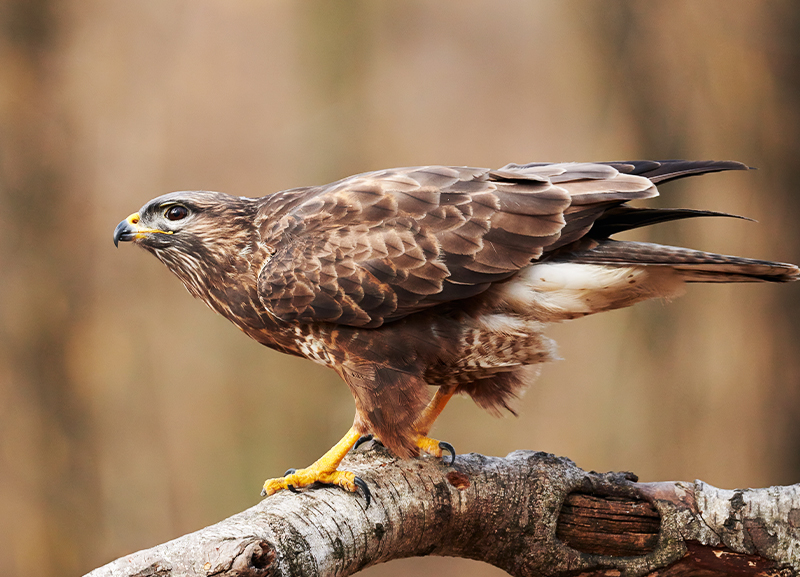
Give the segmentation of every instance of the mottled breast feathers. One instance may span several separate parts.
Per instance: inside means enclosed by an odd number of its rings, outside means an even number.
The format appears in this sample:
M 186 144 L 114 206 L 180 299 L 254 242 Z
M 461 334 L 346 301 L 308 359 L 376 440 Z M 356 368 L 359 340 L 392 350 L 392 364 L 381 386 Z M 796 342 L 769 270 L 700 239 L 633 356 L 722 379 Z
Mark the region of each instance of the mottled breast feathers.
M 631 200 L 658 195 L 650 179 L 636 174 L 660 167 L 610 162 L 606 164 L 547 164 L 509 165 L 498 170 L 435 166 L 388 170 L 358 175 L 321 187 L 286 191 L 262 199 L 258 219 L 263 241 L 276 249 L 260 271 L 258 282 L 259 297 L 272 314 L 285 321 L 324 322 L 371 328 L 441 303 L 471 297 L 484 291 L 493 283 L 506 279 L 534 260 L 583 236 L 606 208 Z

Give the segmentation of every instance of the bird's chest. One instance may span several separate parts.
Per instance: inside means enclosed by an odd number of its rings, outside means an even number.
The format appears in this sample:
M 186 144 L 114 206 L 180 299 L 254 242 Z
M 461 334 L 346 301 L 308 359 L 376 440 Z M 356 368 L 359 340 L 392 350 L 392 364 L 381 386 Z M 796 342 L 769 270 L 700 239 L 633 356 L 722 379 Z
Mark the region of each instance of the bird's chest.
M 335 356 L 331 347 L 329 340 L 322 335 L 308 330 L 304 327 L 295 327 L 293 331 L 294 335 L 294 345 L 298 353 L 302 356 L 317 363 L 325 366 L 332 367 L 336 364 Z
M 319 364 L 330 367 L 335 366 L 338 357 L 328 332 L 308 324 L 292 324 L 281 321 L 268 314 L 262 314 L 251 323 L 236 323 L 243 332 L 261 344 L 268 347 L 281 352 L 306 358 Z

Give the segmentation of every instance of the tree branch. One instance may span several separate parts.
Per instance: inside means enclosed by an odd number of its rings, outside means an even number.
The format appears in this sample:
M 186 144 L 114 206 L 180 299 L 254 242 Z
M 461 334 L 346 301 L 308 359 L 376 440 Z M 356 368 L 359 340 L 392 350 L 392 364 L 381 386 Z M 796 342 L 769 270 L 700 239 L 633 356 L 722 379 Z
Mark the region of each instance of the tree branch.
M 370 443 L 362 450 L 350 454 L 342 466 L 362 477 L 372 489 L 373 501 L 368 509 L 363 498 L 336 488 L 321 487 L 296 495 L 283 491 L 217 524 L 150 549 L 131 554 L 89 573 L 88 577 L 107 577 L 348 575 L 375 564 L 403 557 L 434 555 L 463 557 L 488 562 L 514 575 L 610 575 L 635 576 L 796 575 L 800 570 L 800 485 L 731 491 L 718 489 L 702 482 L 637 483 L 635 474 L 584 472 L 567 459 L 521 450 L 500 459 L 473 454 L 459 456 L 451 468 L 434 459 L 398 460 Z

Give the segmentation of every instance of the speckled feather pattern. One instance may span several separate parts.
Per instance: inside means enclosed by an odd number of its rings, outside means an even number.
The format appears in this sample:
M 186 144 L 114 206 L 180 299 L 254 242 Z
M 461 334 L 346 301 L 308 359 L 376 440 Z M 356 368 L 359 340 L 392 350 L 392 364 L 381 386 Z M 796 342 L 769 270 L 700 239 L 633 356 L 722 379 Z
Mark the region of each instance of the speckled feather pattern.
M 634 208 L 625 203 L 657 196 L 656 184 L 688 175 L 747 168 L 735 162 L 640 161 L 615 163 L 511 164 L 497 170 L 436 166 L 384 170 L 354 176 L 325 186 L 300 188 L 252 199 L 209 192 L 176 192 L 151 201 L 141 211 L 143 223 L 166 228 L 167 234 L 150 234 L 137 241 L 163 261 L 191 292 L 263 345 L 334 368 L 349 385 L 356 402 L 356 426 L 377 436 L 395 453 L 404 457 L 414 452 L 413 423 L 427 400 L 429 384 L 468 394 L 487 410 L 505 409 L 526 384 L 530 368 L 555 357 L 555 345 L 544 334 L 545 324 L 630 305 L 644 299 L 678 295 L 685 281 L 795 280 L 799 271 L 791 265 L 716 255 L 685 249 L 610 240 L 609 234 L 668 220 L 720 214 L 703 211 Z M 188 207 L 190 216 L 180 223 L 169 223 L 159 216 L 174 203 Z

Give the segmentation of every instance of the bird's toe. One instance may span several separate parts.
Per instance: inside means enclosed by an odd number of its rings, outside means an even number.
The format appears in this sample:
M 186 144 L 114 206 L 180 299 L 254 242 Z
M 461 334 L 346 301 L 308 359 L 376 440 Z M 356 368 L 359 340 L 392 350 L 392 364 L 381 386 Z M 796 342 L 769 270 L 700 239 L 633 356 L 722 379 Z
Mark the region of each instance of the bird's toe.
M 368 507 L 371 501 L 371 493 L 365 482 L 350 471 L 328 470 L 323 470 L 312 466 L 306 469 L 288 469 L 283 477 L 266 480 L 260 495 L 268 496 L 285 489 L 295 493 L 300 493 L 298 489 L 310 486 L 315 483 L 338 486 L 350 492 L 357 492 L 359 488 L 364 495 Z
M 417 447 L 423 452 L 435 457 L 440 458 L 443 456 L 443 451 L 449 452 L 451 456 L 448 466 L 454 464 L 456 453 L 454 447 L 449 443 L 424 436 L 420 436 L 416 442 Z

